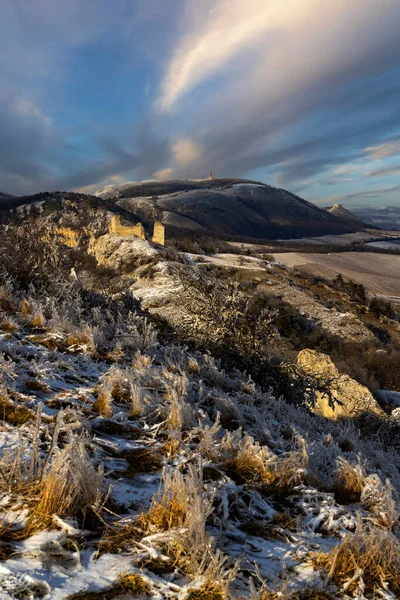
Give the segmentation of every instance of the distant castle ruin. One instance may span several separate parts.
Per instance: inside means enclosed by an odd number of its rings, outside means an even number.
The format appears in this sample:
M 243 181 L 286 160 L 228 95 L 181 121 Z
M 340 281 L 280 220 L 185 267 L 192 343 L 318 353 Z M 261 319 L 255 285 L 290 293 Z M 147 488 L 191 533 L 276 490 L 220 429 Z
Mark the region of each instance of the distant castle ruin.
M 140 222 L 133 226 L 125 226 L 121 224 L 121 219 L 119 215 L 114 215 L 111 219 L 109 230 L 109 234 L 125 237 L 135 237 L 144 240 L 146 239 L 143 226 Z M 165 226 L 161 222 L 157 221 L 154 224 L 152 242 L 165 246 Z

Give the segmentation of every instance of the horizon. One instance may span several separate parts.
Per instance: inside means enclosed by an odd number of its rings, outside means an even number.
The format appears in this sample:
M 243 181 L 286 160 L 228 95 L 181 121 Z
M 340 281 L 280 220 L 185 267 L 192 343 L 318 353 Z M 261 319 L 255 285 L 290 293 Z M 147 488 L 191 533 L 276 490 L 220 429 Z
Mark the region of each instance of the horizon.
M 179 1 L 139 0 L 133 4 L 127 0 L 72 0 L 67 4 L 60 0 L 32 0 L 28 5 L 21 0 L 0 1 L 0 74 L 3 85 L 0 94 L 0 190 L 17 196 L 50 190 L 93 192 L 109 184 L 150 179 L 206 178 L 211 169 L 217 177 L 233 177 L 257 180 L 290 191 L 321 207 L 338 203 L 348 207 L 400 207 L 400 3 L 396 0 L 365 0 L 362 4 L 338 0 L 323 5 L 315 0 L 248 0 L 245 12 L 239 0 L 187 0 L 183 8 Z

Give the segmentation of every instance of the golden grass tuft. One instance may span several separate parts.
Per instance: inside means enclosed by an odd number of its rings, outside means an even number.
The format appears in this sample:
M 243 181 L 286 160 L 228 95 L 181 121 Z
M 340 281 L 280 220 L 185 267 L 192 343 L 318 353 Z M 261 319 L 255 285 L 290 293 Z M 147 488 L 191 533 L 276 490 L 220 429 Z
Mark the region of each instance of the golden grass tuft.
M 138 351 L 137 351 L 132 361 L 132 367 L 140 371 L 143 371 L 151 367 L 153 360 L 152 358 L 147 355 L 143 354 Z
M 152 591 L 151 584 L 140 575 L 136 573 L 131 573 L 129 574 L 125 574 L 120 576 L 118 580 L 117 585 L 122 593 L 136 596 L 143 595 L 150 596 Z
M 135 384 L 131 384 L 130 387 L 131 414 L 132 417 L 136 419 L 142 418 L 145 412 L 145 408 L 147 401 L 145 392 L 139 385 Z
M 300 484 L 304 477 L 308 459 L 304 440 L 299 440 L 300 446 L 299 450 L 289 452 L 282 458 L 276 456 L 266 447 L 254 442 L 253 438 L 246 436 L 240 441 L 238 450 L 234 456 L 223 463 L 221 467 L 239 483 L 246 483 L 259 484 L 263 493 L 280 497 L 290 494 L 296 486 Z
M 363 482 L 366 476 L 366 475 L 361 465 L 353 465 L 342 457 L 338 461 L 338 467 L 335 472 L 333 487 L 334 496 L 336 501 L 341 504 L 350 504 L 355 502 L 359 502 L 363 489 Z
M 81 517 L 84 521 L 87 511 L 100 512 L 105 497 L 102 490 L 103 480 L 102 470 L 95 469 L 87 452 L 84 438 L 74 438 L 54 457 L 50 467 L 37 484 L 37 493 L 40 500 L 31 512 L 30 519 L 27 528 L 38 529 L 43 525 L 47 526 L 51 522 L 53 515 Z
M 103 590 L 94 592 L 86 591 L 76 593 L 68 596 L 65 600 L 111 600 L 116 599 L 122 596 L 130 597 L 147 596 L 152 596 L 152 588 L 149 582 L 142 576 L 136 573 L 121 574 L 116 583 Z
M 31 410 L 24 406 L 19 406 L 12 402 L 5 393 L 0 393 L 0 419 L 9 423 L 14 426 L 18 426 L 24 424 L 35 417 Z
M 226 589 L 218 583 L 207 582 L 206 584 L 198 588 L 193 588 L 188 590 L 188 594 L 185 596 L 185 600 L 225 600 L 227 597 Z
M 200 373 L 200 367 L 198 361 L 194 358 L 190 357 L 188 361 L 187 372 L 192 375 L 199 375 Z
M 24 315 L 31 315 L 33 311 L 33 307 L 31 303 L 26 299 L 24 299 L 21 301 L 20 310 L 21 314 Z
M 29 323 L 31 327 L 35 328 L 40 329 L 44 328 L 46 321 L 45 317 L 42 311 L 41 310 L 37 310 L 30 316 Z
M 138 523 L 143 530 L 152 533 L 156 532 L 167 531 L 173 528 L 178 528 L 183 526 L 187 517 L 188 500 L 186 487 L 184 478 L 177 470 L 172 473 L 164 473 L 162 490 L 153 496 L 149 511 L 140 515 Z
M 15 333 L 19 328 L 19 326 L 17 322 L 13 319 L 9 317 L 0 322 L 0 329 L 5 332 L 10 333 Z
M 341 543 L 327 554 L 318 554 L 311 560 L 315 567 L 324 571 L 330 580 L 342 590 L 350 593 L 356 590 L 361 582 L 367 594 L 382 588 L 386 585 L 397 596 L 400 592 L 400 542 L 391 532 L 374 527 L 368 530 L 359 526 L 355 534 L 348 534 Z
M 86 347 L 89 352 L 95 352 L 95 345 L 93 337 L 93 332 L 89 326 L 86 325 L 80 328 L 76 328 L 68 332 L 66 339 L 66 343 L 68 348 L 79 347 Z
M 110 418 L 113 414 L 112 401 L 112 395 L 109 386 L 103 386 L 100 390 L 96 399 L 92 405 L 92 410 L 96 413 L 106 418 Z

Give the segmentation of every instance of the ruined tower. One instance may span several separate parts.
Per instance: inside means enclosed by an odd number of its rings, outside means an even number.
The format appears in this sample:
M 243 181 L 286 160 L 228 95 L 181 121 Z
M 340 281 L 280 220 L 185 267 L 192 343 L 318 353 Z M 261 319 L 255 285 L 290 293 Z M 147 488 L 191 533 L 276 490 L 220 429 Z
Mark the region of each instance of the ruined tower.
M 140 222 L 133 226 L 125 226 L 121 224 L 121 220 L 119 215 L 114 215 L 111 219 L 109 230 L 110 233 L 116 235 L 125 237 L 136 237 L 145 240 L 145 235 L 143 226 Z
M 165 244 L 165 227 L 160 221 L 156 221 L 154 224 L 152 240 L 153 242 L 164 246 Z

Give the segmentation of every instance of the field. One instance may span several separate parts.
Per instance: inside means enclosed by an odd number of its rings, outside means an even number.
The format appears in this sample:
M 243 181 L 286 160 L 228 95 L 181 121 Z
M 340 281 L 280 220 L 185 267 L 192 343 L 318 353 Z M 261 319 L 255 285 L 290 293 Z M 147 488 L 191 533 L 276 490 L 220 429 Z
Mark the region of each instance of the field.
M 332 279 L 340 272 L 345 279 L 351 279 L 364 285 L 368 292 L 381 296 L 390 297 L 393 301 L 400 300 L 400 256 L 369 253 L 344 252 L 339 254 L 301 253 L 273 253 L 276 260 L 290 267 L 294 267 L 312 274 Z

